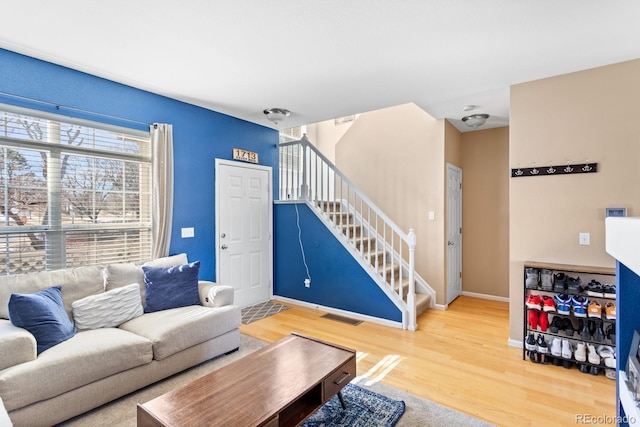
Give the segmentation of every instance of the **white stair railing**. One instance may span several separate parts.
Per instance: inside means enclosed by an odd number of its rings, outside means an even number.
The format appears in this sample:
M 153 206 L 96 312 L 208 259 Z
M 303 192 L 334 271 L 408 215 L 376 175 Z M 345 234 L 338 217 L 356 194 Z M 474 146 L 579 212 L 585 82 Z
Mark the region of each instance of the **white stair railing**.
M 414 231 L 404 232 L 359 189 L 321 153 L 314 147 L 304 134 L 303 139 L 279 144 L 280 166 L 280 200 L 303 200 L 344 234 L 349 245 L 363 259 L 368 261 L 369 273 L 403 312 L 403 328 L 416 331 L 415 268 L 415 256 L 416 236 Z

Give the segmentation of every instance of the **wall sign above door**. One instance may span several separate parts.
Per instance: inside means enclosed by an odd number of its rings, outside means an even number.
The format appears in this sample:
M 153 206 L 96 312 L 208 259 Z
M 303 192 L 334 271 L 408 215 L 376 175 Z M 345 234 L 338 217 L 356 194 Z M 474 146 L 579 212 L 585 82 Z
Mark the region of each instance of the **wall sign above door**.
M 538 176 L 563 175 L 589 173 L 596 173 L 598 168 L 598 163 L 583 163 L 581 164 L 571 164 L 537 167 L 519 168 L 511 169 L 511 177 L 523 177 Z
M 252 163 L 258 163 L 258 153 L 237 148 L 233 148 L 233 159 Z

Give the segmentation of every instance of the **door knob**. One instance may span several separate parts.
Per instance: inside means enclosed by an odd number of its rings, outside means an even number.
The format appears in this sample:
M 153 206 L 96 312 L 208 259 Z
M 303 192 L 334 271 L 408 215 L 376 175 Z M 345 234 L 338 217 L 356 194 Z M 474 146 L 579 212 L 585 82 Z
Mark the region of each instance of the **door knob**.
M 222 250 L 223 248 L 223 250 L 228 248 L 229 247 L 225 244 L 224 243 L 221 247 Z
M 225 232 L 224 234 L 223 232 L 221 235 L 221 238 L 225 238 L 226 236 Z
M 454 244 L 454 242 L 450 241 L 448 241 L 448 246 L 453 246 Z

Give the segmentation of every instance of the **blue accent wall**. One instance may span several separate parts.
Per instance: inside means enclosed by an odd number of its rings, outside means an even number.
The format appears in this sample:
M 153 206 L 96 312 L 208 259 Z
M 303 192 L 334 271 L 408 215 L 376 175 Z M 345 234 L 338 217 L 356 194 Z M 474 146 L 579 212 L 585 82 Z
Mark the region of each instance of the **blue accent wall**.
M 201 260 L 200 278 L 204 280 L 215 280 L 215 183 L 214 158 L 231 159 L 234 146 L 259 153 L 260 164 L 273 167 L 273 188 L 278 189 L 278 131 L 182 102 L 6 50 L 0 49 L 0 92 L 17 96 L 0 95 L 0 102 L 60 114 L 148 131 L 148 126 L 127 121 L 168 123 L 173 125 L 175 176 L 174 208 L 170 254 L 186 252 L 191 261 Z M 195 238 L 182 239 L 179 232 L 182 227 L 195 227 Z M 18 97 L 30 98 L 46 102 L 32 102 Z M 127 119 L 123 120 L 105 118 L 104 115 Z M 87 110 L 98 114 L 85 113 L 77 110 Z M 58 104 L 60 108 L 46 103 Z
M 344 310 L 398 322 L 402 322 L 402 314 L 359 264 L 317 217 L 305 203 L 294 204 L 274 204 L 274 295 L 290 298 L 310 303 Z M 302 244 L 311 279 L 311 285 L 308 289 L 303 284 L 307 275 L 298 237 L 298 220 L 300 225 Z M 295 210 L 298 206 L 299 220 Z

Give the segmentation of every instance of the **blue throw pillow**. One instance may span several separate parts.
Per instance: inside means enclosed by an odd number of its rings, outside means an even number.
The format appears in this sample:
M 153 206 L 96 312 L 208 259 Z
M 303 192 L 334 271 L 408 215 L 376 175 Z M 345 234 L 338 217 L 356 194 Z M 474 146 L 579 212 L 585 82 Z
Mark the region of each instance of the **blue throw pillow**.
M 142 266 L 146 290 L 146 303 L 144 311 L 148 313 L 167 309 L 193 305 L 200 305 L 198 289 L 198 280 L 200 261 L 196 261 L 192 263 L 168 267 L 158 267 Z
M 37 344 L 37 354 L 38 354 L 74 336 L 76 332 L 75 325 L 69 317 L 64 308 L 60 287 L 52 287 L 33 294 L 11 294 L 8 305 L 9 318 L 13 325 L 26 329 L 35 337 Z

